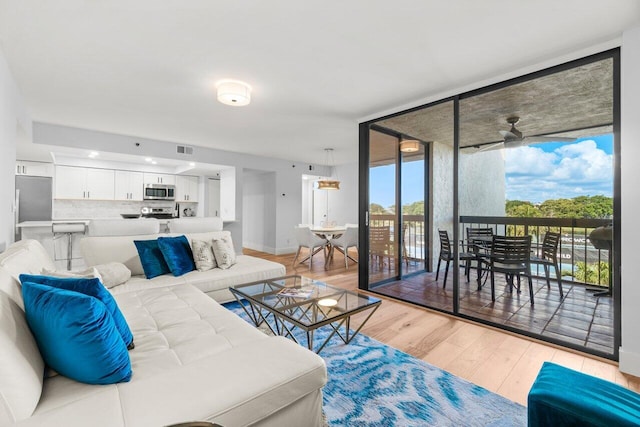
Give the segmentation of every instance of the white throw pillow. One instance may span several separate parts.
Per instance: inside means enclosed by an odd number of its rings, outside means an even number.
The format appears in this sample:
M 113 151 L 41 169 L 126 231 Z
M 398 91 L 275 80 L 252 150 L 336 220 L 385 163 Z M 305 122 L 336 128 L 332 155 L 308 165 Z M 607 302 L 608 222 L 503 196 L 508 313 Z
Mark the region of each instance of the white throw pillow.
M 131 278 L 132 272 L 123 263 L 115 262 L 109 262 L 111 263 L 102 264 L 92 267 L 97 270 L 102 277 L 102 282 L 108 289 L 126 282 Z
M 236 256 L 232 241 L 230 236 L 226 236 L 221 238 L 212 240 L 212 247 L 215 258 L 219 268 L 223 269 L 227 269 L 236 263 Z
M 0 379 L 0 423 L 18 421 L 28 418 L 32 415 L 40 399 L 43 386 L 44 363 L 34 338 L 27 323 L 24 311 L 4 292 L 0 292 Z
M 217 267 L 217 263 L 213 252 L 212 245 L 209 243 L 211 242 L 194 239 L 191 242 L 193 256 L 194 262 L 198 271 L 205 271 L 210 270 Z

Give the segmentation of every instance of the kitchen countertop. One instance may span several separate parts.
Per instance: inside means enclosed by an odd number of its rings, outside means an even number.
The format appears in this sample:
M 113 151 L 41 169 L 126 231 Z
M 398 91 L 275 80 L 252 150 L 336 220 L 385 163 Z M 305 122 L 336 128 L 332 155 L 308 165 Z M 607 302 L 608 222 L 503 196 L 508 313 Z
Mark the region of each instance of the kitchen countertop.
M 55 219 L 50 221 L 24 221 L 16 224 L 16 228 L 49 228 L 55 223 L 83 223 L 86 225 L 93 219 Z M 170 219 L 158 219 L 159 223 L 162 225 L 166 225 Z M 223 223 L 232 223 L 238 220 L 223 220 Z M 121 219 L 114 217 L 112 218 L 99 218 L 102 219 Z M 128 220 L 145 219 L 143 218 L 136 218 L 134 219 L 130 219 Z
M 55 223 L 84 223 L 86 226 L 92 219 L 56 219 L 49 221 L 26 221 L 16 224 L 16 228 L 28 228 L 47 227 L 51 227 Z M 159 223 L 162 225 L 166 225 L 169 219 L 158 219 Z M 120 218 L 100 218 L 103 219 L 122 219 Z M 137 220 L 135 219 L 129 219 L 132 220 Z

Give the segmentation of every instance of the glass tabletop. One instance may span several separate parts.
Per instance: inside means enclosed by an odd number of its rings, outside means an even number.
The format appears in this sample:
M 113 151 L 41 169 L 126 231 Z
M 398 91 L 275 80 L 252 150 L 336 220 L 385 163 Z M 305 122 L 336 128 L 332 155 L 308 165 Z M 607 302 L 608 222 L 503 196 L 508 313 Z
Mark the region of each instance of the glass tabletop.
M 312 327 L 332 322 L 380 303 L 380 299 L 328 285 L 326 283 L 301 276 L 295 275 L 243 284 L 231 287 L 232 291 L 265 308 L 276 312 L 291 321 L 307 327 Z

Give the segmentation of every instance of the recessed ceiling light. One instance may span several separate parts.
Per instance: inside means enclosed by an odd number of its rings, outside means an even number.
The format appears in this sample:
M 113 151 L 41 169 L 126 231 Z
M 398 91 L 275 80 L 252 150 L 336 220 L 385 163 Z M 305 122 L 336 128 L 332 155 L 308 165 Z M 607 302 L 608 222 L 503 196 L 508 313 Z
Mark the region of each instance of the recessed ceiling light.
M 194 167 L 195 166 L 195 162 L 191 162 L 190 161 L 189 166 Z
M 148 162 L 152 162 L 152 158 L 148 157 L 144 159 L 146 160 L 144 161 Z
M 234 106 L 244 106 L 249 104 L 251 100 L 251 95 L 252 87 L 247 83 L 237 80 L 225 79 L 216 83 L 218 101 L 224 104 Z
M 152 159 L 151 164 L 156 165 L 157 163 L 158 162 L 153 160 Z
M 99 154 L 99 153 L 95 151 L 93 151 L 89 153 L 88 157 L 90 158 L 94 158 L 100 155 Z

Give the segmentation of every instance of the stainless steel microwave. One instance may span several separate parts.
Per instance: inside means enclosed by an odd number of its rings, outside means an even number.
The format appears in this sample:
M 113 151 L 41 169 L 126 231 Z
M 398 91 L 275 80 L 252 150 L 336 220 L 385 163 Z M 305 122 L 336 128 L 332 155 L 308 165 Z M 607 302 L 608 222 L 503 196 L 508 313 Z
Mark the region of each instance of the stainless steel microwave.
M 175 185 L 155 184 L 144 184 L 144 200 L 167 200 L 171 201 L 175 200 Z

